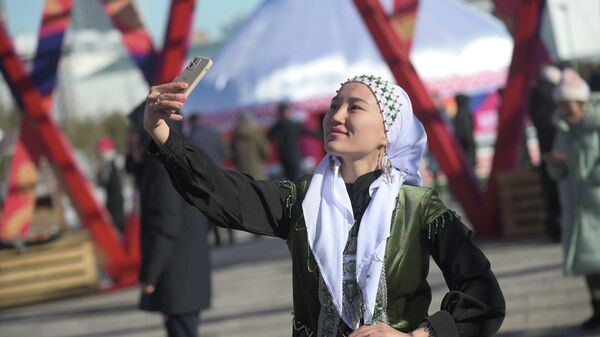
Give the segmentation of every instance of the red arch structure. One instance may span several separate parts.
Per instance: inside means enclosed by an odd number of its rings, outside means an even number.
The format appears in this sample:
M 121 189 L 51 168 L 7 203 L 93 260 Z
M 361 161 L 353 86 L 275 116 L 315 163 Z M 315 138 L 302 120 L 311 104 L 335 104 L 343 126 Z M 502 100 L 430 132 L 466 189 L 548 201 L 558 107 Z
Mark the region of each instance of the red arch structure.
M 480 238 L 489 238 L 499 235 L 499 198 L 495 179 L 499 173 L 512 170 L 516 167 L 518 155 L 523 134 L 528 90 L 539 66 L 549 58 L 539 36 L 539 29 L 544 0 L 517 0 L 510 2 L 518 7 L 513 11 L 516 17 L 510 19 L 514 20 L 515 26 L 513 33 L 515 44 L 503 101 L 499 113 L 499 121 L 492 169 L 485 192 L 481 190 L 470 167 L 466 163 L 464 154 L 442 122 L 440 115 L 408 57 L 411 37 L 397 27 L 407 27 L 396 23 L 398 19 L 414 17 L 418 4 L 418 0 L 395 0 L 395 6 L 391 14 L 386 13 L 378 0 L 354 0 L 356 6 L 362 16 L 382 55 L 388 64 L 398 83 L 403 86 L 411 98 L 415 112 L 424 124 L 428 135 L 429 145 L 449 181 L 451 187 Z M 503 0 L 494 0 L 497 8 Z
M 4 23 L 0 23 L 0 68 L 24 116 L 9 179 L 9 196 L 4 206 L 0 232 L 0 237 L 22 234 L 27 231 L 33 209 L 34 195 L 27 189 L 29 171 L 34 176 L 40 156 L 47 157 L 62 181 L 84 225 L 89 231 L 101 254 L 101 260 L 107 272 L 118 287 L 136 283 L 139 263 L 139 228 L 129 228 L 123 241 L 115 232 L 105 209 L 93 196 L 91 187 L 76 164 L 71 146 L 53 120 L 51 113 L 51 95 L 56 82 L 56 74 L 64 33 L 68 25 L 73 0 L 46 0 L 40 32 L 38 48 L 31 73 L 27 73 L 15 50 Z M 540 60 L 536 55 L 543 54 L 543 47 L 539 40 L 538 29 L 543 0 L 521 0 L 514 33 L 515 47 L 504 101 L 500 110 L 499 128 L 491 179 L 485 194 L 481 191 L 454 140 L 443 126 L 438 113 L 408 58 L 406 52 L 410 46 L 410 25 L 404 25 L 409 33 L 398 36 L 393 26 L 399 20 L 413 20 L 418 0 L 396 0 L 395 11 L 403 16 L 390 18 L 377 0 L 354 0 L 378 46 L 399 83 L 403 85 L 413 99 L 415 110 L 426 126 L 432 148 L 453 189 L 480 237 L 489 237 L 497 234 L 498 204 L 494 177 L 499 172 L 510 170 L 515 166 L 521 133 L 510 132 L 523 128 L 526 89 Z M 164 46 L 165 50 L 159 53 L 152 45 L 151 39 L 130 0 L 103 0 L 105 11 L 123 35 L 123 44 L 150 84 L 170 81 L 179 72 L 186 55 L 195 0 L 172 0 Z
M 38 161 L 43 156 L 48 159 L 66 190 L 84 226 L 90 233 L 100 253 L 100 260 L 116 287 L 136 284 L 139 265 L 139 222 L 131 221 L 122 240 L 115 231 L 105 208 L 94 197 L 89 183 L 82 174 L 74 158 L 72 147 L 52 118 L 51 105 L 51 95 L 56 83 L 56 78 L 64 34 L 69 22 L 73 0 L 45 0 L 36 54 L 31 72 L 28 73 L 16 53 L 4 22 L 0 22 L 0 69 L 6 80 L 17 103 L 23 112 L 20 135 L 13 160 L 9 177 L 9 194 L 4 206 L 0 228 L 0 237 L 5 239 L 25 234 L 31 221 L 35 197 L 30 186 L 36 182 Z M 171 81 L 179 72 L 187 54 L 190 29 L 196 0 L 172 0 L 167 28 L 164 41 L 165 50 L 159 53 L 154 48 L 149 34 L 130 0 L 103 0 L 104 9 L 114 24 L 122 33 L 124 45 L 149 84 Z

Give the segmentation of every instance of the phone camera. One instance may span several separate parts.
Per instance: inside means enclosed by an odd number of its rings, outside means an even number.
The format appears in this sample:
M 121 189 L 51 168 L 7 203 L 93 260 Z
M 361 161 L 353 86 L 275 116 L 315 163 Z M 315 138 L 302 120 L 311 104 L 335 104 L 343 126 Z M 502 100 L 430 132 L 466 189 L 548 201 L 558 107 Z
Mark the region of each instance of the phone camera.
M 199 61 L 199 59 L 197 58 L 195 58 L 191 60 L 186 68 L 190 70 L 194 68 L 195 68 Z

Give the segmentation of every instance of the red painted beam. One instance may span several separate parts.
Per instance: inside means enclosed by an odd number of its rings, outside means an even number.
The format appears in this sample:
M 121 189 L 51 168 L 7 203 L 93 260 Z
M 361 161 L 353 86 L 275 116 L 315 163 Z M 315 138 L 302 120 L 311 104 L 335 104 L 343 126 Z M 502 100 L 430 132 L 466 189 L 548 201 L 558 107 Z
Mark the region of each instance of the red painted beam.
M 402 52 L 408 55 L 412 46 L 417 17 L 419 2 L 419 0 L 395 0 L 394 3 L 393 12 L 389 18 L 391 24 L 402 47 Z
M 148 84 L 152 83 L 156 69 L 157 54 L 153 45 L 151 35 L 145 27 L 140 17 L 132 0 L 104 0 L 103 5 L 105 12 L 109 17 L 116 28 L 121 32 L 123 45 L 128 51 L 131 57 L 143 74 Z
M 139 263 L 139 219 L 130 218 L 130 227 L 126 232 L 127 252 L 119 241 L 115 231 L 108 221 L 109 217 L 104 207 L 98 204 L 91 193 L 91 188 L 78 169 L 68 142 L 50 117 L 50 101 L 45 99 L 37 90 L 36 85 L 27 75 L 22 64 L 16 54 L 3 24 L 0 28 L 0 67 L 17 100 L 26 112 L 24 126 L 28 129 L 22 134 L 29 139 L 37 139 L 42 141 L 43 147 L 37 149 L 48 156 L 59 176 L 63 181 L 80 217 L 104 255 L 100 258 L 117 287 L 137 282 L 136 270 Z M 156 55 L 151 44 L 150 36 L 142 25 L 138 15 L 129 0 L 105 0 L 105 7 L 113 20 L 124 34 L 124 44 L 149 81 L 152 76 L 160 82 L 171 80 L 177 75 L 186 56 L 195 1 L 187 0 L 174 0 L 171 5 L 171 12 L 165 40 L 166 50 L 163 54 L 161 65 L 155 75 L 150 75 L 156 68 L 154 62 Z M 71 0 L 57 0 L 64 4 Z
M 25 237 L 29 231 L 35 207 L 35 187 L 39 173 L 37 169 L 43 146 L 38 137 L 31 116 L 25 113 L 21 122 L 19 137 L 12 160 L 8 181 L 8 192 L 3 207 L 2 218 L 0 224 L 0 238 L 7 241 Z M 72 0 L 46 0 L 43 11 L 42 20 L 39 31 L 38 45 L 31 72 L 31 76 L 35 85 L 42 94 L 44 103 L 48 109 L 52 104 L 52 94 L 56 81 L 56 73 L 65 30 L 68 26 L 72 7 Z M 18 88 L 10 88 L 14 96 Z
M 154 84 L 158 84 L 170 82 L 178 75 L 181 70 L 182 66 L 186 59 L 189 45 L 189 39 L 196 0 L 173 0 L 171 6 L 167 29 L 163 46 L 163 50 L 158 71 L 155 75 L 155 79 Z
M 38 165 L 39 159 L 42 153 L 42 145 L 37 136 L 37 131 L 33 124 L 33 120 L 28 114 L 24 114 L 22 118 L 19 137 L 15 146 L 15 151 L 11 163 L 8 179 L 8 191 L 6 199 L 3 206 L 0 227 L 0 239 L 9 242 L 26 238 L 29 231 L 35 208 L 35 202 L 36 198 L 35 187 L 38 181 L 39 175 Z
M 485 197 L 483 231 L 483 236 L 496 236 L 499 231 L 499 201 L 498 188 L 495 179 L 499 173 L 510 171 L 516 168 L 523 138 L 529 89 L 535 73 L 543 59 L 540 55 L 544 55 L 543 46 L 539 39 L 539 27 L 543 5 L 543 0 L 522 0 L 518 13 L 514 35 L 514 49 L 507 82 L 502 103 L 499 112 L 499 118 L 497 136 L 492 167 Z
M 430 97 L 423 83 L 408 58 L 408 53 L 403 51 L 402 45 L 390 24 L 389 19 L 378 0 L 354 0 L 354 1 L 379 49 L 399 84 L 403 87 L 411 98 L 415 113 L 423 123 L 428 135 L 428 142 L 442 169 L 448 178 L 450 186 L 460 202 L 472 225 L 478 230 L 481 217 L 480 208 L 481 192 L 474 175 L 466 161 L 464 154 L 443 122 L 438 111 Z
M 39 139 L 43 142 L 45 155 L 47 155 L 57 174 L 62 181 L 83 223 L 92 235 L 94 241 L 104 255 L 99 257 L 105 265 L 107 273 L 115 279 L 130 267 L 125 251 L 121 245 L 115 245 L 119 240 L 109 221 L 108 214 L 104 208 L 97 203 L 89 183 L 78 168 L 70 145 L 51 117 L 49 111 L 36 87 L 27 74 L 25 68 L 16 54 L 14 47 L 3 23 L 0 23 L 0 68 L 9 86 L 16 88 L 16 99 L 21 102 L 25 112 L 32 117 L 33 125 L 37 129 Z

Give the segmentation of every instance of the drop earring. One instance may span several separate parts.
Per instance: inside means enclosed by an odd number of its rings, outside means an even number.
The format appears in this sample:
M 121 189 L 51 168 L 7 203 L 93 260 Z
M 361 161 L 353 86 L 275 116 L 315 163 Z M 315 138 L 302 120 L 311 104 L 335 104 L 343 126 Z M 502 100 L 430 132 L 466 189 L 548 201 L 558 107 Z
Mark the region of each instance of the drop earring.
M 392 164 L 387 155 L 386 150 L 383 150 L 383 154 L 380 156 L 379 163 L 380 168 L 383 170 L 383 175 L 387 182 L 391 182 L 391 176 L 392 168 L 393 170 Z

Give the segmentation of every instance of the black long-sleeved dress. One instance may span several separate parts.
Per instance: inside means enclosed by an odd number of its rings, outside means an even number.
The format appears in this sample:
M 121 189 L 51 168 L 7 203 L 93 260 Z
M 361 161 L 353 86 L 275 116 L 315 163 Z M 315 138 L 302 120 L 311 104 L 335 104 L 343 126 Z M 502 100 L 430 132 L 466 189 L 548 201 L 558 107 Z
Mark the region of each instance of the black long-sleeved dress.
M 186 143 L 172 132 L 161 150 L 154 143 L 149 150 L 165 165 L 176 188 L 187 201 L 198 208 L 218 225 L 287 239 L 294 261 L 294 250 L 297 245 L 290 245 L 290 237 L 301 228 L 291 223 L 290 198 L 292 191 L 287 184 L 267 181 L 257 181 L 239 172 L 224 170 L 215 165 L 202 150 Z M 441 304 L 441 310 L 429 316 L 425 313 L 421 319 L 428 321 L 437 336 L 491 336 L 497 332 L 505 316 L 504 298 L 487 259 L 471 240 L 471 233 L 456 216 L 451 216 L 451 211 L 446 211 L 424 226 L 416 239 L 422 243 L 442 271 L 449 289 Z M 376 171 L 357 178 L 356 182 L 347 186 L 356 218 L 360 218 L 370 200 L 368 188 L 378 175 Z M 295 318 L 294 327 L 296 332 L 303 330 L 306 335 L 312 335 L 310 329 L 302 325 L 302 321 Z M 298 280 L 294 271 L 294 287 L 315 289 L 308 285 L 298 284 L 306 280 Z M 421 274 L 425 278 L 428 265 L 428 258 Z M 422 280 L 425 285 L 424 291 L 430 293 L 426 280 Z M 294 295 L 295 312 L 297 299 Z M 394 303 L 387 306 L 393 308 Z M 423 291 L 421 286 L 418 291 Z

